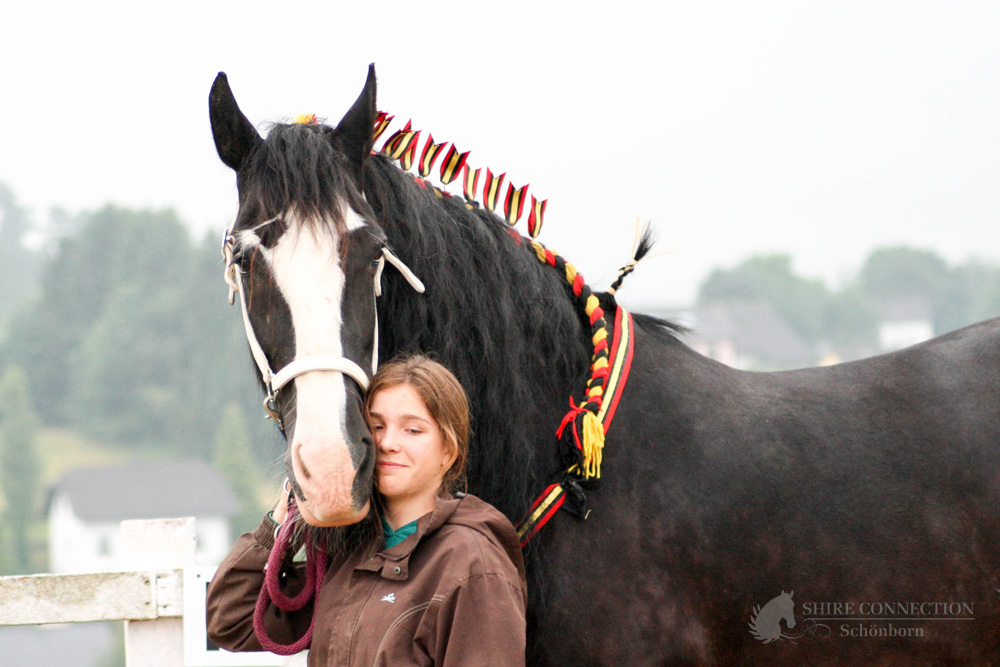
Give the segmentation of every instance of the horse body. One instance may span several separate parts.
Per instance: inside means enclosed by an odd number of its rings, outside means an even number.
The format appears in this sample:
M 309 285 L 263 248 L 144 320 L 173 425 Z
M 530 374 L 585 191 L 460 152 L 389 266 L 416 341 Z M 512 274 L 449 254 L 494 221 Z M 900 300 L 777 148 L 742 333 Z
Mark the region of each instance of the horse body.
M 752 665 L 872 663 L 871 654 L 918 665 L 1000 657 L 997 631 L 1000 466 L 1000 319 L 982 323 L 901 352 L 833 367 L 766 374 L 737 371 L 695 354 L 664 321 L 636 315 L 634 364 L 608 435 L 600 485 L 587 493 L 593 513 L 586 522 L 564 515 L 552 520 L 526 548 L 529 588 L 529 665 Z M 372 361 L 376 310 L 379 359 L 415 350 L 431 354 L 454 371 L 469 395 L 473 421 L 468 487 L 516 522 L 560 467 L 554 435 L 571 397 L 581 396 L 590 363 L 588 324 L 571 302 L 566 284 L 495 217 L 414 181 L 364 142 L 351 149 L 340 128 L 362 127 L 374 112 L 374 78 L 338 128 L 285 126 L 289 136 L 327 136 L 335 150 L 329 163 L 340 199 L 330 205 L 352 209 L 365 224 L 331 224 L 328 233 L 337 235 L 342 301 L 340 351 L 363 368 Z M 937 623 L 928 637 L 872 645 L 849 639 L 759 643 L 746 627 L 751 609 L 792 587 L 801 601 L 952 600 L 975 603 L 975 622 Z M 285 211 L 288 201 L 268 202 L 259 179 L 296 177 L 298 167 L 282 175 L 282 164 L 295 162 L 280 142 L 247 139 L 246 121 L 216 82 L 212 97 L 213 123 L 216 139 L 220 154 L 239 173 L 241 204 L 235 235 Z M 353 481 L 344 481 L 357 514 L 368 498 L 371 441 L 360 420 L 360 390 L 351 379 L 318 372 L 311 383 L 335 383 L 344 402 L 331 408 L 332 420 L 344 427 L 328 439 L 353 465 Z M 298 356 L 289 305 L 263 263 L 240 260 L 256 293 L 248 315 L 272 364 L 281 365 Z M 292 384 L 276 398 L 289 440 L 288 469 L 298 496 L 302 491 L 295 449 L 304 416 L 295 412 L 297 389 Z M 371 281 L 380 242 L 391 248 L 427 285 L 425 294 L 414 294 L 403 275 L 386 269 L 376 307 Z M 601 298 L 610 318 L 618 306 L 606 295 Z M 266 166 L 254 177 L 246 162 Z
M 784 664 L 873 664 L 871 656 L 913 664 L 976 664 L 970 657 L 995 658 L 1000 652 L 996 626 L 1000 596 L 1000 418 L 1000 319 L 981 323 L 903 351 L 839 366 L 774 373 L 751 373 L 732 369 L 698 355 L 674 337 L 639 320 L 633 373 L 608 436 L 601 489 L 593 494 L 595 509 L 587 523 L 565 519 L 548 528 L 546 560 L 578 563 L 579 571 L 559 574 L 546 588 L 549 626 L 538 640 L 548 664 Z M 962 601 L 974 603 L 976 621 L 926 623 L 928 637 L 876 645 L 836 637 L 762 646 L 745 629 L 750 609 L 792 585 L 802 598 L 817 601 Z M 580 639 L 569 646 L 557 639 L 571 627 Z

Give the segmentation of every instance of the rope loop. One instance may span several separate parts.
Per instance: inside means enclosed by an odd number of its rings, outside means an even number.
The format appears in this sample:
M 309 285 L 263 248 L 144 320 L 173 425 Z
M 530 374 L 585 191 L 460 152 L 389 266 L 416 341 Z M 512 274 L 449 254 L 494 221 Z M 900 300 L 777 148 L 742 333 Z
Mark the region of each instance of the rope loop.
M 288 512 L 285 522 L 279 527 L 275 543 L 271 550 L 265 570 L 265 579 L 255 606 L 253 621 L 254 633 L 264 650 L 281 655 L 292 655 L 310 647 L 315 621 L 315 613 L 311 618 L 309 627 L 303 636 L 291 644 L 281 644 L 271 639 L 267 632 L 264 621 L 270 604 L 284 611 L 298 611 L 318 597 L 328 566 L 328 554 L 308 537 L 306 543 L 306 581 L 301 591 L 293 597 L 287 596 L 281 589 L 281 570 L 287 553 L 295 553 L 291 548 L 296 520 L 300 516 L 292 493 L 288 495 Z

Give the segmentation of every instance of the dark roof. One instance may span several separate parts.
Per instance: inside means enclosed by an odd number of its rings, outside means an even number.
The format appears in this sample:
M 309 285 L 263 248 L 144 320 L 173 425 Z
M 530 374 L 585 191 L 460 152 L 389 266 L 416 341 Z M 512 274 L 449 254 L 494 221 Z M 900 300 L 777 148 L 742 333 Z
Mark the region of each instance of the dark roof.
M 88 521 L 118 521 L 126 519 L 146 519 L 212 515 L 233 516 L 237 511 L 237 503 L 229 485 L 220 473 L 205 463 L 198 461 L 164 461 L 160 462 L 134 462 L 122 465 L 77 469 L 65 474 L 52 488 L 52 497 L 59 493 L 67 495 L 77 516 Z
M 688 340 L 716 343 L 726 340 L 735 346 L 737 356 L 742 363 L 748 361 L 767 369 L 785 369 L 815 365 L 819 359 L 818 352 L 784 321 L 772 306 L 766 302 L 751 300 L 735 300 L 727 302 L 696 306 L 685 311 L 673 310 L 652 311 L 654 315 L 661 316 L 689 327 Z
M 813 365 L 816 361 L 816 354 L 810 345 L 786 323 L 770 304 L 762 301 L 734 301 L 729 303 L 700 306 L 696 309 L 697 324 L 695 328 L 695 336 L 708 340 L 729 340 L 735 342 L 739 356 L 752 356 L 770 367 L 787 368 Z

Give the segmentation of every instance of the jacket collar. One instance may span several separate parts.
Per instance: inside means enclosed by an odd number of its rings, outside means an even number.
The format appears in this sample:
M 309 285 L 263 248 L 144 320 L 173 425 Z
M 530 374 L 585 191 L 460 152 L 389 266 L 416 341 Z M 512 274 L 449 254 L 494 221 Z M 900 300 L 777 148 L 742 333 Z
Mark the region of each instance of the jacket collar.
M 449 520 L 458 508 L 464 497 L 464 493 L 461 497 L 453 498 L 436 497 L 434 510 L 418 519 L 416 532 L 392 548 L 378 551 L 359 564 L 355 569 L 376 572 L 380 571 L 382 577 L 394 580 L 405 580 L 408 576 L 408 561 L 415 547 L 426 537 L 432 534 Z

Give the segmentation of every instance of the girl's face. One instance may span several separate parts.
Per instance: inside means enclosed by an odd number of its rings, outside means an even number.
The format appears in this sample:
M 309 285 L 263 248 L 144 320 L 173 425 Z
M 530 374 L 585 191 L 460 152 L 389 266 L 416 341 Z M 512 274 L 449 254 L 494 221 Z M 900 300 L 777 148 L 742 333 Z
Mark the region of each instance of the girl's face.
M 418 393 L 407 383 L 382 389 L 374 397 L 369 410 L 376 447 L 376 473 L 377 487 L 390 509 L 398 503 L 417 503 L 433 509 L 434 500 L 445 475 L 456 457 L 445 446 L 440 428 L 428 411 Z

